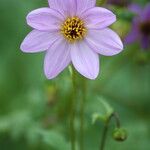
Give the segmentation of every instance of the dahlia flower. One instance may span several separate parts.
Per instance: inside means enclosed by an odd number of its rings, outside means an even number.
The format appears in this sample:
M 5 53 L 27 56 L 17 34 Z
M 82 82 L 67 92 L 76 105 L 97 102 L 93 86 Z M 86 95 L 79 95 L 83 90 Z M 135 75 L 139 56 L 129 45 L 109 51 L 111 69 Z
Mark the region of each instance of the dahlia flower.
M 143 49 L 147 49 L 150 48 L 150 2 L 149 5 L 148 3 L 142 11 L 142 9 L 139 5 L 135 4 L 132 4 L 129 8 L 132 12 L 136 14 L 136 15 L 133 20 L 132 27 L 130 32 L 127 36 L 125 40 L 126 43 L 128 44 L 132 43 L 136 41 L 139 41 L 141 45 L 141 46 Z
M 51 79 L 57 76 L 61 72 L 71 63 L 80 74 L 90 79 L 94 79 L 98 76 L 99 72 L 99 55 L 111 56 L 120 53 L 123 49 L 123 45 L 119 37 L 115 32 L 107 27 L 116 21 L 116 16 L 110 11 L 104 8 L 99 7 L 95 7 L 96 0 L 48 0 L 49 6 L 50 7 L 37 9 L 31 12 L 27 16 L 27 24 L 33 28 L 33 31 L 30 32 L 24 40 L 21 45 L 21 49 L 23 52 L 32 53 L 46 51 L 46 54 L 44 62 L 44 71 L 47 78 Z

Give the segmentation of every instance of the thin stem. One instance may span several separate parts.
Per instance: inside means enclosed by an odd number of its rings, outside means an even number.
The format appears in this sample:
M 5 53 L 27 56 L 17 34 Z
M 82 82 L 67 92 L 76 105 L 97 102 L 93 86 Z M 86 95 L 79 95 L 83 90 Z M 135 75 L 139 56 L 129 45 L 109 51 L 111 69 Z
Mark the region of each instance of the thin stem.
M 86 81 L 83 77 L 82 88 L 82 96 L 80 106 L 80 150 L 84 150 L 84 116 L 85 108 L 86 94 Z
M 104 128 L 102 135 L 101 141 L 100 150 L 104 150 L 105 145 L 107 136 L 108 129 L 109 125 L 112 115 L 111 115 L 106 122 Z
M 120 120 L 118 114 L 115 112 L 114 111 L 113 116 L 114 118 L 116 123 L 116 127 L 119 128 L 120 128 L 121 124 L 120 126 Z
M 106 122 L 105 123 L 104 129 L 103 132 L 101 141 L 100 150 L 104 150 L 106 141 L 107 135 L 109 124 L 111 120 L 111 118 L 115 117 L 113 118 L 115 118 L 116 127 L 119 128 L 120 128 L 120 122 L 118 114 L 115 112 L 114 113 L 113 112 L 111 116 L 110 114 L 110 116 Z
M 75 96 L 76 92 L 76 83 L 75 79 L 76 81 L 76 76 L 74 68 L 72 66 L 72 84 L 73 88 L 72 93 L 71 106 L 71 110 L 70 123 L 70 127 L 71 141 L 71 150 L 75 150 L 76 149 L 75 144 L 76 139 L 75 130 L 75 104 L 76 94 Z

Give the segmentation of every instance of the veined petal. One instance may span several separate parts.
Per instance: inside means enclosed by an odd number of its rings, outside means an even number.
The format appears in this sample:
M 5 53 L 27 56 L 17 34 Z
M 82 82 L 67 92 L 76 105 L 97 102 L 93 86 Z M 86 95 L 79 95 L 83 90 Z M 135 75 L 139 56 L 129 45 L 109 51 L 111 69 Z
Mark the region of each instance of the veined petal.
M 60 13 L 52 9 L 48 8 L 39 8 L 41 9 L 37 9 L 31 12 L 27 15 L 27 21 L 28 25 L 38 30 L 45 30 L 43 31 L 51 30 L 49 31 L 58 30 L 60 27 L 60 25 L 64 18 L 63 17 Z
M 81 74 L 86 77 L 90 79 L 94 79 L 98 76 L 99 70 L 99 59 L 98 54 L 90 49 L 87 44 L 83 41 L 81 42 L 80 42 L 72 44 L 71 49 L 71 56 L 72 62 L 74 66 L 80 74 Z
M 107 29 L 97 30 L 89 30 L 88 34 L 86 38 L 87 41 L 90 47 L 98 53 L 102 55 L 109 56 L 115 55 L 119 53 L 123 50 L 123 45 L 120 38 L 119 37 L 115 32 L 110 29 L 106 28 Z
M 106 27 L 110 25 L 116 21 L 116 16 L 110 11 L 104 8 L 100 7 L 95 7 L 90 9 L 89 9 L 85 12 L 82 14 L 82 18 L 84 19 L 86 24 L 88 28 L 93 29 L 101 29 Z
M 62 13 L 63 14 L 65 15 L 63 16 L 69 15 L 73 16 L 74 15 L 79 15 L 86 10 L 95 6 L 96 2 L 96 0 L 48 0 L 50 7 L 51 8 L 56 10 Z
M 44 70 L 45 74 L 48 79 L 51 79 L 55 77 L 68 66 L 71 60 L 70 53 L 70 49 L 69 45 L 65 39 L 61 38 L 58 40 L 50 47 L 49 48 L 46 55 L 44 63 Z
M 66 17 L 69 16 L 74 16 L 76 12 L 76 0 L 48 0 L 50 8 L 54 9 L 58 11 Z
M 81 15 L 82 13 L 88 9 L 93 8 L 96 4 L 96 0 L 75 0 L 77 4 L 77 15 Z
M 26 37 L 22 43 L 20 48 L 21 48 L 22 51 L 25 52 L 31 53 L 44 51 L 48 49 L 50 45 L 60 37 L 60 35 L 56 32 L 46 32 L 35 30 L 34 30 L 30 32 Z

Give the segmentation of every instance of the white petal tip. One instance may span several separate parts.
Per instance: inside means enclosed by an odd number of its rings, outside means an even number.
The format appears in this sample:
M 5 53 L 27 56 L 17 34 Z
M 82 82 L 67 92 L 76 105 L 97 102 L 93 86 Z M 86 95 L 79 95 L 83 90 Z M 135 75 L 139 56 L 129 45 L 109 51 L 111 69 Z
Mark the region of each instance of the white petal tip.
M 21 44 L 20 48 L 22 52 L 27 53 L 28 51 L 27 47 L 25 46 L 27 45 Z
M 45 73 L 46 78 L 49 80 L 51 80 L 55 78 L 56 76 L 49 75 Z
M 91 80 L 97 80 L 95 79 L 99 76 L 92 76 L 88 78 Z
M 23 44 L 21 44 L 20 48 L 22 52 L 27 53 L 34 53 L 34 51 L 33 51 L 30 49 L 29 49 L 27 45 Z
M 45 67 L 44 70 L 45 77 L 50 80 L 56 77 L 57 75 L 52 74 L 54 73 L 49 73 L 48 68 Z
M 90 73 L 86 74 L 88 73 L 84 74 L 82 72 L 81 76 L 82 75 L 88 79 L 91 80 L 96 80 L 96 78 L 98 77 L 99 73 L 99 70 L 98 72 L 94 74 Z
M 124 47 L 124 46 L 121 40 L 120 39 L 120 43 L 118 43 L 118 48 L 119 52 L 123 51 Z

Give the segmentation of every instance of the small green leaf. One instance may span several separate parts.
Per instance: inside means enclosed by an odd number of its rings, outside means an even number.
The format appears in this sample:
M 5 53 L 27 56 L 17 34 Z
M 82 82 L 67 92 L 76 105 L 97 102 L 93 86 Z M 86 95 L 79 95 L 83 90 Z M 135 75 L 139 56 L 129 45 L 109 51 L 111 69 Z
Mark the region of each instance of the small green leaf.
M 107 117 L 110 117 L 114 111 L 114 109 L 110 106 L 111 105 L 104 100 L 105 99 L 101 99 L 99 100 L 103 107 L 104 107 L 105 111 Z
M 92 117 L 92 124 L 95 124 L 97 120 L 100 120 L 105 122 L 105 117 L 102 115 L 98 113 L 94 113 Z
M 100 111 L 99 112 L 95 112 L 92 116 L 92 121 L 93 125 L 96 121 L 100 120 L 98 121 L 106 122 L 109 118 L 114 112 L 114 109 L 103 99 L 105 98 L 101 98 L 100 100 L 99 98 Z M 102 111 L 103 109 L 103 113 Z

